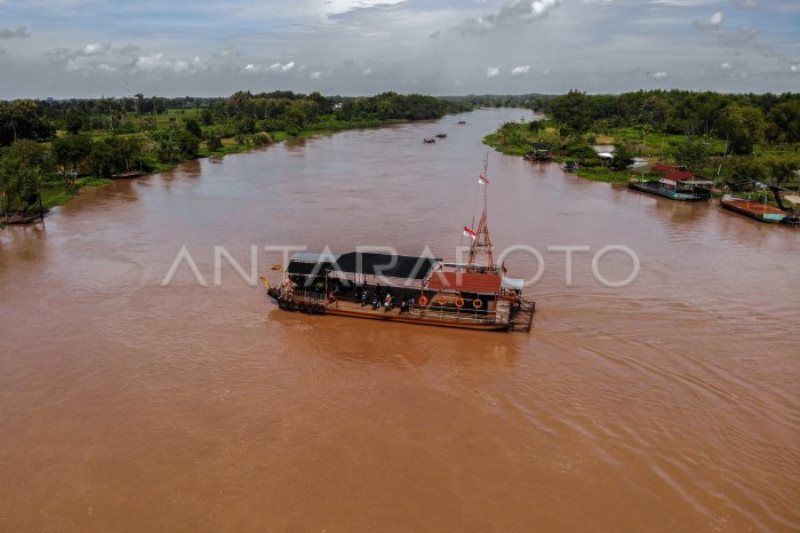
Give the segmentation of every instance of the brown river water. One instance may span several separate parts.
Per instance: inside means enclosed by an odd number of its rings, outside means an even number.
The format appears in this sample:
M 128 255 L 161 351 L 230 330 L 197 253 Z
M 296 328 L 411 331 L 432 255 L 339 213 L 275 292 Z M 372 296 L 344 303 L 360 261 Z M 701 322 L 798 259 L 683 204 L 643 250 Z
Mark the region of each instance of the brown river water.
M 711 204 L 681 204 L 566 175 L 558 167 L 490 153 L 490 225 L 497 250 L 520 244 L 537 247 L 546 263 L 543 277 L 525 292 L 539 305 L 531 334 L 476 332 L 284 313 L 224 262 L 219 286 L 214 283 L 214 246 L 223 246 L 247 270 L 253 244 L 261 274 L 281 257 L 262 251 L 266 245 L 301 245 L 343 253 L 358 245 L 388 245 L 413 255 L 427 246 L 440 257 L 453 258 L 463 225 L 469 223 L 485 151 L 480 138 L 506 120 L 519 120 L 520 110 L 482 110 L 461 117 L 316 138 L 216 160 L 192 161 L 171 172 L 86 192 L 36 227 L 0 230 L 0 530 L 348 530 L 798 530 L 800 517 L 800 232 L 754 222 Z M 640 259 L 641 275 L 627 288 L 606 288 L 592 276 L 592 255 L 607 245 L 627 245 Z M 184 244 L 209 285 L 199 286 L 184 263 L 169 286 L 160 284 Z M 630 259 L 617 251 L 597 261 L 608 280 L 624 279 L 632 270 Z M 565 284 L 565 254 L 546 250 L 553 245 L 590 246 L 590 252 L 574 254 L 572 284 Z M 537 269 L 532 257 L 515 253 L 507 261 L 511 275 L 531 276 Z M 421 140 L 441 130 L 449 137 L 429 146 Z

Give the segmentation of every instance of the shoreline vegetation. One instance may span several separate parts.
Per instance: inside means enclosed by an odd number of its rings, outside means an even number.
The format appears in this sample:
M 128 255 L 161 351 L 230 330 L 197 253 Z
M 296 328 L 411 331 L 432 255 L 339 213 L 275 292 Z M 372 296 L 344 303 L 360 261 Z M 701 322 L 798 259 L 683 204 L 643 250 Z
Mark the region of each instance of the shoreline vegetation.
M 127 173 L 141 175 L 170 170 L 185 161 L 241 153 L 287 140 L 436 118 L 472 109 L 469 103 L 416 94 L 403 95 L 389 92 L 370 97 L 325 97 L 318 93 L 298 94 L 287 90 L 268 93 L 238 92 L 227 98 L 173 98 L 147 97 L 64 100 L 19 100 L 0 103 L 0 228 L 7 223 L 25 223 L 37 219 L 53 207 L 66 203 L 83 188 L 107 185 L 116 176 Z
M 714 181 L 716 194 L 727 192 L 763 198 L 766 185 L 797 190 L 800 185 L 800 94 L 734 95 L 676 91 L 642 91 L 617 95 L 589 95 L 575 91 L 562 96 L 534 95 L 478 98 L 476 104 L 527 108 L 544 115 L 544 119 L 527 122 L 510 122 L 484 137 L 484 143 L 506 155 L 525 156 L 536 147 L 547 146 L 553 160 L 577 166 L 573 173 L 585 179 L 611 183 L 626 183 L 645 174 L 644 168 L 631 168 L 635 160 L 674 165 Z M 613 158 L 601 159 L 595 146 L 613 145 Z

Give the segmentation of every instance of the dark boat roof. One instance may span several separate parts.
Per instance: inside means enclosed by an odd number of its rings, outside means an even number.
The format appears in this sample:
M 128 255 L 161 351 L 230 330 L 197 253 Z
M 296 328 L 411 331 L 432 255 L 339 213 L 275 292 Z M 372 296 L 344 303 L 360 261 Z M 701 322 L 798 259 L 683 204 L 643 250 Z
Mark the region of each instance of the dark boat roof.
M 313 272 L 320 274 L 328 271 L 421 280 L 425 278 L 432 269 L 434 264 L 442 260 L 437 258 L 363 252 L 351 252 L 337 256 L 332 256 L 328 254 L 313 254 L 305 252 L 301 254 L 295 254 L 289 264 L 287 270 L 291 274 L 309 275 Z
M 388 277 L 411 279 L 425 279 L 435 263 L 442 260 L 434 258 L 362 252 L 351 252 L 339 256 L 334 269 L 342 272 L 369 275 L 380 275 Z

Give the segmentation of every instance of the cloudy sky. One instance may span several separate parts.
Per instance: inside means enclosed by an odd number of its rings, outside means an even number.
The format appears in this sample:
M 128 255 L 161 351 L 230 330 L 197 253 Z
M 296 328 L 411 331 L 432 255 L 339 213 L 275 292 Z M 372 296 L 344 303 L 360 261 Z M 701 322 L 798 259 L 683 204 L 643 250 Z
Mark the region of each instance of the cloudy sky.
M 615 92 L 645 88 L 678 88 L 765 92 L 800 90 L 800 0 L 163 0 L 0 0 L 0 98 L 125 96 L 140 92 L 150 95 L 227 95 L 239 89 L 260 90 L 286 89 L 352 95 L 392 90 L 435 94 L 561 92 L 574 88 L 594 92 Z

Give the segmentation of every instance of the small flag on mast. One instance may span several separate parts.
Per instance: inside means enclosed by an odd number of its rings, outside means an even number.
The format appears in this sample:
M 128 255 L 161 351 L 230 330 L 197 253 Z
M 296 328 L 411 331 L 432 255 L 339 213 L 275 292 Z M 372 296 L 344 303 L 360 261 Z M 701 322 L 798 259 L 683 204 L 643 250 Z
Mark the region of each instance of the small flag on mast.
M 471 238 L 474 242 L 477 238 L 477 234 L 469 228 L 466 226 L 464 226 L 464 229 L 463 236 Z
M 487 178 L 482 174 L 480 174 L 479 177 L 479 184 L 486 185 L 490 183 L 490 180 Z

